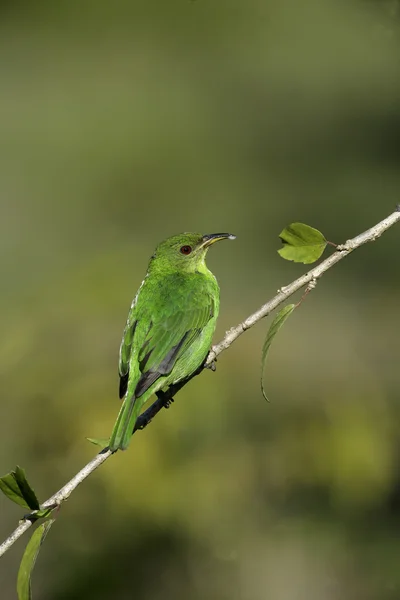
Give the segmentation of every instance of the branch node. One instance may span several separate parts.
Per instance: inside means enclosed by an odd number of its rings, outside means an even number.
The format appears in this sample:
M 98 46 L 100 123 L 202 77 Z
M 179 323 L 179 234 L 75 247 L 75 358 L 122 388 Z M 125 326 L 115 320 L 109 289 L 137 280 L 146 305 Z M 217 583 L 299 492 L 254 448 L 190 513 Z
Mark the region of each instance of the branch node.
M 315 277 L 313 277 L 310 281 L 305 290 L 304 293 L 297 304 L 296 305 L 298 308 L 305 299 L 310 292 L 316 287 L 317 283 L 317 278 Z
M 310 291 L 314 289 L 315 289 L 316 285 L 317 285 L 318 281 L 316 277 L 313 277 L 309 283 L 306 289 L 306 291 Z
M 348 240 L 343 244 L 337 245 L 337 251 L 342 252 L 349 252 L 355 248 L 356 247 L 357 247 L 353 242 L 352 240 Z

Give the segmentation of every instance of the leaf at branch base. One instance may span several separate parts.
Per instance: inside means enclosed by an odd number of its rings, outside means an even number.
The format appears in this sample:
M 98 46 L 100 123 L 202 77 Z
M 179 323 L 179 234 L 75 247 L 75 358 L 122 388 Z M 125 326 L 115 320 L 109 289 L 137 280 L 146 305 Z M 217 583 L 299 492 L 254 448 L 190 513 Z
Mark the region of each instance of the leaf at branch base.
M 109 445 L 110 439 L 108 438 L 97 438 L 99 439 L 93 438 L 87 438 L 89 437 L 85 438 L 91 443 L 95 445 L 99 446 L 103 449 L 105 448 Z
M 312 227 L 302 223 L 292 223 L 281 232 L 279 236 L 284 245 L 278 252 L 284 259 L 306 264 L 312 263 L 319 259 L 326 247 L 327 241 L 322 233 L 318 230 Z
M 269 402 L 269 400 L 266 395 L 264 386 L 263 382 L 265 367 L 266 359 L 272 342 L 274 338 L 287 319 L 296 307 L 296 304 L 289 304 L 280 310 L 275 317 L 270 326 L 262 349 L 262 360 L 261 383 L 261 389 L 263 397 Z
M 29 520 L 33 522 L 37 521 L 38 519 L 47 518 L 56 507 L 57 506 L 52 506 L 52 507 L 41 509 L 37 511 L 34 513 L 30 513 L 26 515 L 23 516 L 23 520 Z
M 31 575 L 41 546 L 50 528 L 54 522 L 54 518 L 43 523 L 35 530 L 28 543 L 21 561 L 17 579 L 17 588 L 18 600 L 32 600 L 31 585 Z
M 23 507 L 35 510 L 40 508 L 38 500 L 33 490 L 27 480 L 23 469 L 17 466 L 15 470 L 0 478 L 0 489 L 9 499 Z

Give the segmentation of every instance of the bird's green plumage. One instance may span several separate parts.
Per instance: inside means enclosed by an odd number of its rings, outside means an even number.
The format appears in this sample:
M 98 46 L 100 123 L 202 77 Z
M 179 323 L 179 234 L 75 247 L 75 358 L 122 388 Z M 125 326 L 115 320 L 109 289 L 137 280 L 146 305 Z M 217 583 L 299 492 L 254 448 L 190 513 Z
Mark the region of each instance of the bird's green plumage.
M 110 450 L 126 449 L 128 445 L 138 416 L 145 402 L 156 392 L 191 375 L 203 362 L 210 348 L 219 310 L 219 287 L 215 278 L 205 265 L 205 257 L 209 246 L 215 241 L 235 237 L 229 234 L 213 234 L 206 236 L 193 233 L 185 233 L 167 239 L 159 245 L 150 261 L 146 276 L 131 306 L 121 343 L 119 367 L 120 381 L 120 396 L 124 400 L 110 439 Z

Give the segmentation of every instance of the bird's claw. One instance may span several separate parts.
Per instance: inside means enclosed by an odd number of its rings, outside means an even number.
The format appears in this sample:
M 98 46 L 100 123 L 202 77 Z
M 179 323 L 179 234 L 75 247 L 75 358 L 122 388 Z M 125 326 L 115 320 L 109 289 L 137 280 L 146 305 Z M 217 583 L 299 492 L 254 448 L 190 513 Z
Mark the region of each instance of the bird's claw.
M 215 357 L 212 362 L 208 365 L 206 365 L 206 368 L 210 369 L 213 372 L 217 371 L 216 370 L 216 364 L 217 360 Z
M 169 408 L 171 404 L 172 404 L 174 400 L 173 398 L 165 399 L 165 395 L 167 394 L 161 390 L 160 390 L 156 392 L 156 394 L 157 398 L 162 401 L 164 409 L 165 408 Z

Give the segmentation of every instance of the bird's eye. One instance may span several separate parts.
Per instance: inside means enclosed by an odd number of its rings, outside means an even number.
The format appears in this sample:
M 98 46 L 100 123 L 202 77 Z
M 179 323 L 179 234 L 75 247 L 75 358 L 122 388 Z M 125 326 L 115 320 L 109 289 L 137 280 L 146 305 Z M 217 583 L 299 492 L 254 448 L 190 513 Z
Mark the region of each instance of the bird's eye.
M 189 255 L 192 251 L 192 247 L 188 245 L 185 245 L 180 248 L 180 252 L 185 255 Z

